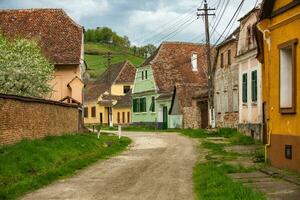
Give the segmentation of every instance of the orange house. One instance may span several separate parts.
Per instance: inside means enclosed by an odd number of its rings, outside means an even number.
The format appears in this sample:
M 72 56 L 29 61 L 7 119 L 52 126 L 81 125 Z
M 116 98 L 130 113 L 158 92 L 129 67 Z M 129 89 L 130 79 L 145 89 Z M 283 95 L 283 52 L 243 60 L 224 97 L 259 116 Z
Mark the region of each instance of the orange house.
M 26 9 L 22 10 L 0 10 L 0 34 L 2 34 L 9 39 L 20 38 L 24 38 L 35 41 L 39 44 L 44 55 L 55 67 L 54 78 L 50 84 L 53 86 L 53 91 L 48 98 L 52 100 L 81 104 L 83 101 L 83 85 L 82 77 L 85 71 L 85 67 L 83 57 L 83 27 L 77 24 L 61 9 Z
M 262 68 L 263 90 L 263 120 L 264 140 L 266 144 L 266 155 L 271 164 L 277 167 L 295 170 L 300 172 L 300 79 L 300 46 L 299 42 L 300 38 L 300 0 L 264 0 L 262 6 L 259 23 L 257 25 L 258 30 L 257 35 L 259 39 L 259 51 L 258 58 L 263 64 Z

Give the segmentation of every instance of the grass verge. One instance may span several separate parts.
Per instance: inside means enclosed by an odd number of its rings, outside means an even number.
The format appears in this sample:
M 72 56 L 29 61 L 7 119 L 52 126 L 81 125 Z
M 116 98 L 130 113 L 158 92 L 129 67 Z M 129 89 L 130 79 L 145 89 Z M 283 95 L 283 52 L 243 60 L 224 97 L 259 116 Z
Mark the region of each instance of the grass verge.
M 105 159 L 120 152 L 126 148 L 131 142 L 130 138 L 122 137 L 120 141 L 116 136 L 101 136 L 99 140 L 95 136 L 86 134 L 79 134 L 75 135 L 69 135 L 54 137 L 47 137 L 43 139 L 30 141 L 26 140 L 14 145 L 5 147 L 0 147 L 0 199 L 14 199 L 28 192 L 42 187 L 58 179 L 67 177 L 73 175 L 76 171 L 85 167 L 101 159 Z
M 240 172 L 244 170 L 239 167 L 235 167 L 231 165 L 224 165 L 216 163 L 210 161 L 206 163 L 201 164 L 197 164 L 194 168 L 193 178 L 195 186 L 196 196 L 197 194 L 198 199 L 209 200 L 236 200 L 240 199 L 247 200 L 265 200 L 264 196 L 260 192 L 255 192 L 250 188 L 243 186 L 241 183 L 235 182 L 229 177 L 225 174 L 229 173 Z
M 181 133 L 189 137 L 195 138 L 199 138 L 201 142 L 201 147 L 209 150 L 208 154 L 205 157 L 206 162 L 198 163 L 194 168 L 193 177 L 194 183 L 194 187 L 197 198 L 201 200 L 224 200 L 222 199 L 231 200 L 241 199 L 246 200 L 261 200 L 266 199 L 262 193 L 253 190 L 252 188 L 246 187 L 241 183 L 233 181 L 227 174 L 232 173 L 240 173 L 251 172 L 257 170 L 258 166 L 253 166 L 247 168 L 239 164 L 229 164 L 230 162 L 242 158 L 240 157 L 252 159 L 253 154 L 243 154 L 235 152 L 227 152 L 225 149 L 226 146 L 239 145 L 257 145 L 260 143 L 250 137 L 243 135 L 234 129 L 225 128 L 212 132 L 208 132 L 204 130 L 182 130 Z M 211 138 L 215 137 L 221 137 L 226 139 L 226 143 L 212 142 Z

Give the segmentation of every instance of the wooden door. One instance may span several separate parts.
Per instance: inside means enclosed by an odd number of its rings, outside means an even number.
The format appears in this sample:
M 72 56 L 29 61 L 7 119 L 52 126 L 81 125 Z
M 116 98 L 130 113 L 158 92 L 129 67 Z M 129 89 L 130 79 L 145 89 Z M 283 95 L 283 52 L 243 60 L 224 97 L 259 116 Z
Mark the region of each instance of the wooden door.
M 163 129 L 167 129 L 168 127 L 168 110 L 166 106 L 164 106 L 163 109 Z
M 201 120 L 201 128 L 205 129 L 208 128 L 208 102 L 206 101 L 201 101 L 200 104 Z

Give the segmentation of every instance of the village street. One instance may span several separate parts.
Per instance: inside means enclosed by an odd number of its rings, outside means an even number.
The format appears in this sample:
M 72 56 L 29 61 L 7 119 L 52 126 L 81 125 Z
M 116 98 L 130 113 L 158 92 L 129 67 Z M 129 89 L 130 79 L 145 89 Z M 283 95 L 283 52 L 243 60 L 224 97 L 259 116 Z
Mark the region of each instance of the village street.
M 24 199 L 32 200 L 47 199 L 108 199 L 112 200 L 117 199 L 149 199 L 153 200 L 158 199 L 176 199 L 183 200 L 194 199 L 192 175 L 193 167 L 196 162 L 197 158 L 196 142 L 186 137 L 171 133 L 162 134 L 154 133 L 137 133 L 130 132 L 123 134 L 134 140 L 130 148 L 120 155 L 102 162 L 101 161 L 81 171 L 73 177 L 68 179 L 59 181 L 24 197 Z

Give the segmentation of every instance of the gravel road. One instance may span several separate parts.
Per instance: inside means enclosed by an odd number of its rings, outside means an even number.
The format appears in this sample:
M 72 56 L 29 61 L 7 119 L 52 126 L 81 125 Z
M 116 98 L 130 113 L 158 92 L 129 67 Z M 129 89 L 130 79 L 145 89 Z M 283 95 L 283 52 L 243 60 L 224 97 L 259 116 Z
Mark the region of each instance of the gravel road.
M 80 171 L 74 176 L 65 180 L 61 180 L 25 196 L 23 199 L 30 200 L 39 200 L 52 199 L 59 200 L 65 199 L 91 200 L 89 199 L 106 200 L 165 200 L 172 199 L 185 200 L 194 199 L 193 189 L 192 174 L 193 167 L 197 159 L 196 144 L 193 140 L 176 134 L 148 133 L 126 132 L 125 135 L 131 138 L 133 142 L 130 148 L 119 155 L 110 159 L 96 163 L 85 169 Z

